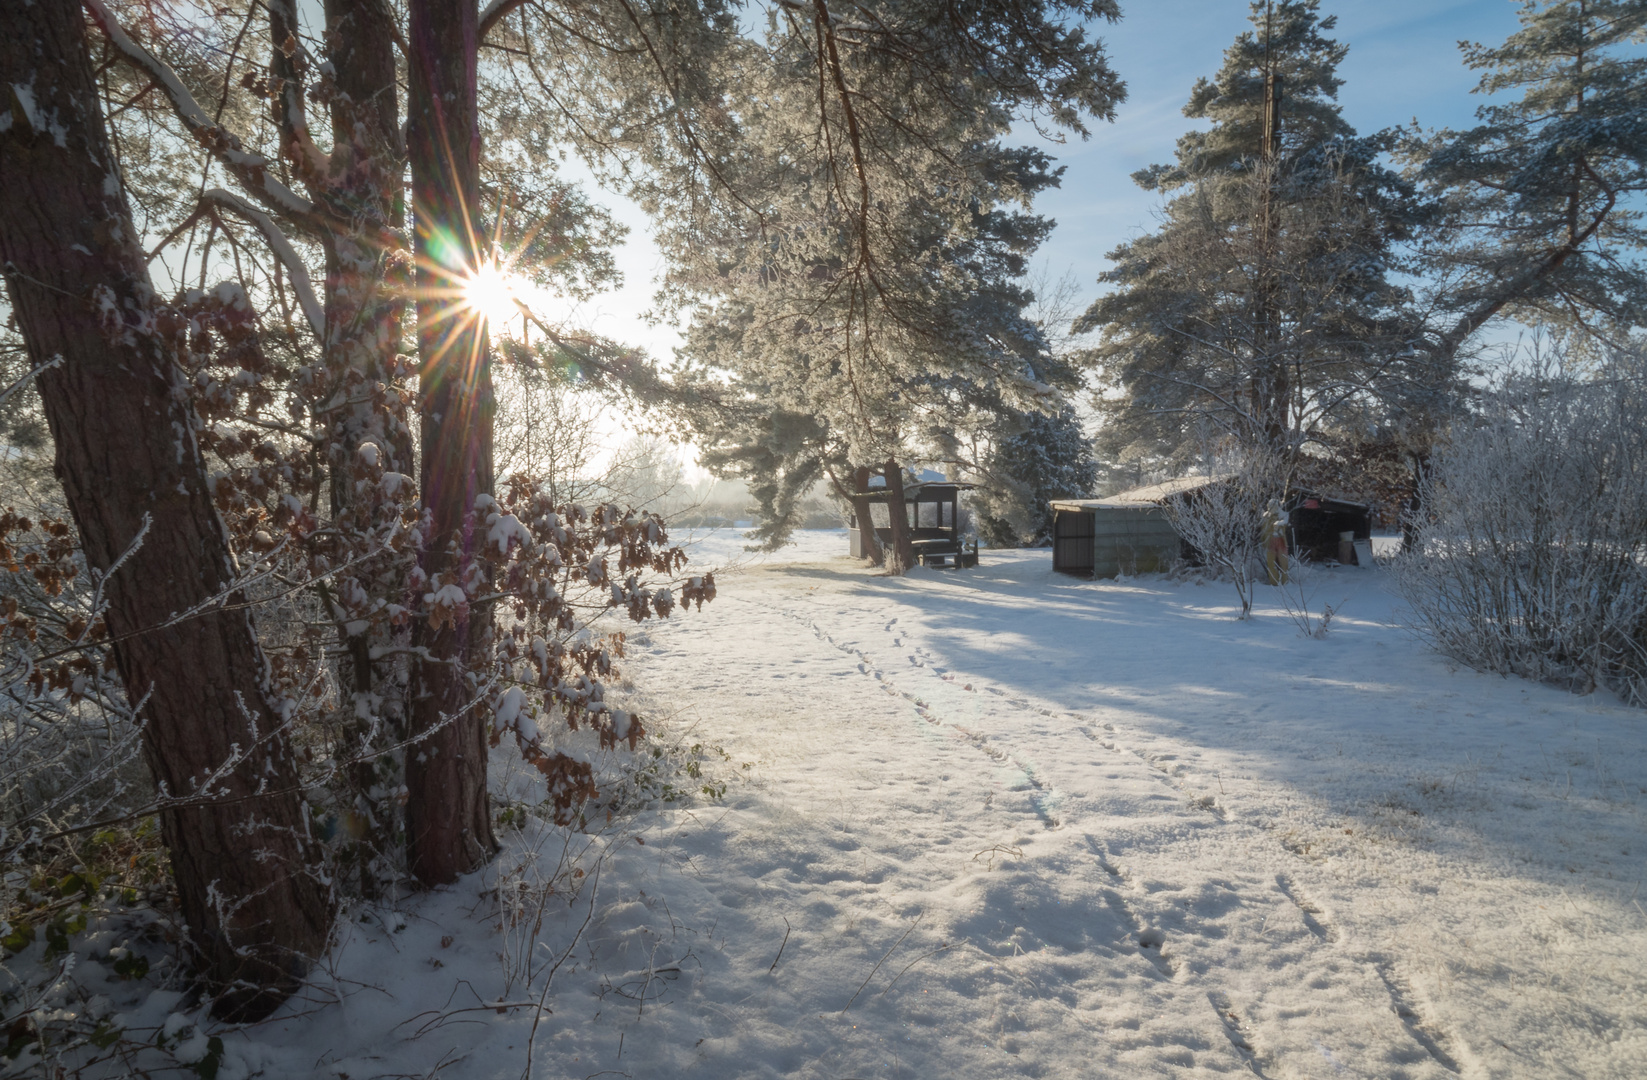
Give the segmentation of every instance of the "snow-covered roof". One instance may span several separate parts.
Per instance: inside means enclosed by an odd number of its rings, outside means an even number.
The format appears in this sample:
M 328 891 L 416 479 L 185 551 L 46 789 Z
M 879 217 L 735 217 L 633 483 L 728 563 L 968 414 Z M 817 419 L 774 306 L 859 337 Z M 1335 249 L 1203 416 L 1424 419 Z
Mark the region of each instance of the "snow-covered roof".
M 1169 497 L 1198 489 L 1214 482 L 1230 478 L 1228 473 L 1219 475 L 1183 477 L 1101 498 L 1077 500 L 1056 500 L 1051 505 L 1056 509 L 1076 510 L 1102 508 L 1117 509 L 1137 509 L 1160 505 Z
M 937 482 L 918 481 L 904 483 L 904 496 L 907 501 L 942 497 L 946 498 L 958 492 L 974 490 L 977 486 L 971 482 L 957 481 L 941 481 Z M 877 486 L 872 482 L 867 490 L 858 494 L 871 496 L 873 501 L 884 501 L 890 496 L 884 484 Z

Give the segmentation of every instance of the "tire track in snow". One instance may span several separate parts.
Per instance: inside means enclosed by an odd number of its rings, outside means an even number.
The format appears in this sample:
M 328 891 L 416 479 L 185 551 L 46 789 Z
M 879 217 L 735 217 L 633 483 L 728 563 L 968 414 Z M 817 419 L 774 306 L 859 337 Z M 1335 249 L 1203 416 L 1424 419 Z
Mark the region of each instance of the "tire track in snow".
M 789 611 L 780 612 L 811 629 L 817 638 L 843 654 L 856 659 L 858 672 L 877 680 L 885 691 L 896 694 L 916 705 L 918 715 L 931 725 L 950 728 L 998 764 L 1009 764 L 1022 772 L 1043 798 L 1051 798 L 1055 791 L 1039 779 L 1032 768 L 1008 752 L 994 745 L 988 736 L 937 716 L 929 703 L 914 694 L 898 689 L 865 652 L 837 641 L 812 618 Z M 1102 900 L 1128 929 L 1138 952 L 1163 979 L 1174 981 L 1180 968 L 1164 952 L 1166 934 L 1143 918 L 1120 890 L 1129 887 L 1124 874 L 1108 860 L 1102 844 L 1084 829 L 1080 834 L 1097 859 L 1098 864 L 1115 882 L 1116 887 L 1099 890 Z M 1253 1074 L 1266 1080 L 1250 1046 L 1232 1036 L 1231 1041 Z M 1061 823 L 1047 812 L 1041 798 L 1031 798 L 1047 829 L 1057 828 Z M 1059 713 L 1033 707 L 1026 699 L 1007 699 L 1010 703 L 1055 719 Z M 944 677 L 945 670 L 923 663 L 912 654 L 908 658 L 912 665 Z M 1005 692 L 993 687 L 985 687 L 995 695 L 1005 697 Z M 1219 1020 L 1227 1029 L 1231 1021 L 1220 1013 Z M 885 624 L 885 631 L 891 633 L 896 617 Z M 895 637 L 893 646 L 901 649 L 904 643 Z M 915 653 L 925 653 L 916 646 Z M 1115 750 L 1112 743 L 1105 748 Z
M 1011 691 L 995 686 L 980 684 L 982 690 L 1025 712 L 1033 713 L 1052 719 L 1067 718 L 1076 722 L 1076 731 L 1109 751 L 1131 753 L 1153 769 L 1173 788 L 1187 797 L 1191 807 L 1210 813 L 1221 821 L 1227 820 L 1227 813 L 1210 794 L 1197 795 L 1185 784 L 1176 782 L 1168 768 L 1158 763 L 1163 759 L 1161 755 L 1152 756 L 1132 747 L 1118 747 L 1117 743 L 1096 737 L 1083 721 L 1091 722 L 1092 718 L 1070 710 L 1057 710 L 1041 706 L 1026 698 L 1013 695 Z M 922 668 L 953 684 L 956 678 L 948 669 L 936 664 L 933 654 L 917 645 L 910 645 L 911 652 L 907 658 L 913 667 Z M 893 638 L 893 647 L 901 650 L 905 647 L 904 638 L 900 635 Z M 884 631 L 890 634 L 898 619 L 894 618 L 885 625 Z M 1103 727 L 1113 735 L 1116 730 L 1112 724 L 1101 722 Z M 865 662 L 869 662 L 863 653 L 855 651 Z M 971 689 L 971 684 L 965 684 L 964 689 Z
M 1409 984 L 1396 973 L 1393 962 L 1372 957 L 1356 957 L 1357 962 L 1371 969 L 1377 976 L 1390 998 L 1392 1010 L 1401 1021 L 1414 1041 L 1438 1064 L 1453 1074 L 1462 1074 L 1462 1068 L 1456 1056 L 1447 1048 L 1456 1041 L 1463 1041 L 1454 1033 L 1440 1028 L 1424 1019 L 1418 1003 L 1418 996 Z M 1289 874 L 1276 875 L 1276 886 L 1298 909 L 1306 926 L 1323 943 L 1335 943 L 1340 939 L 1337 932 Z

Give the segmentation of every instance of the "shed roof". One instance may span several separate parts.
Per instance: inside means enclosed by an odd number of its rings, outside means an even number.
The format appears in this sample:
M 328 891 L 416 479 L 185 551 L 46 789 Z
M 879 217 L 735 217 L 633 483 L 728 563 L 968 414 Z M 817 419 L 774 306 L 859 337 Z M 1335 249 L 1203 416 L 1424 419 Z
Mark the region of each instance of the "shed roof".
M 1169 497 L 1202 488 L 1212 483 L 1229 478 L 1229 473 L 1220 475 L 1183 477 L 1101 498 L 1077 500 L 1057 500 L 1052 503 L 1053 509 L 1072 510 L 1105 509 L 1146 509 L 1160 505 Z

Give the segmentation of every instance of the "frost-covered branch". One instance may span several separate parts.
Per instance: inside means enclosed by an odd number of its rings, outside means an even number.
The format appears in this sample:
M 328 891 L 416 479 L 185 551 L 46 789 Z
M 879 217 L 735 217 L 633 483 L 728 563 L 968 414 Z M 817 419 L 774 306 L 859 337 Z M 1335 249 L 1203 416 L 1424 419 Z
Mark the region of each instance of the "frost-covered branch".
M 288 238 L 284 235 L 272 218 L 257 209 L 235 194 L 221 187 L 214 187 L 203 194 L 203 201 L 226 208 L 246 219 L 258 228 L 272 252 L 285 267 L 309 326 L 317 338 L 324 340 L 325 320 L 323 309 L 315 293 L 306 267 Z
M 129 36 L 101 0 L 84 0 L 84 7 L 103 31 L 112 47 L 128 62 L 156 83 L 170 101 L 173 111 L 195 138 L 261 202 L 293 221 L 313 225 L 318 212 L 316 206 L 281 182 L 274 174 L 271 161 L 259 154 L 246 150 L 240 138 L 213 119 L 192 95 L 172 68 Z
M 0 404 L 4 404 L 12 395 L 23 388 L 37 376 L 47 370 L 60 366 L 65 358 L 59 354 L 29 370 L 15 380 L 0 393 Z
M 489 0 L 478 17 L 477 40 L 484 42 L 489 31 L 494 27 L 507 15 L 522 5 L 526 0 Z

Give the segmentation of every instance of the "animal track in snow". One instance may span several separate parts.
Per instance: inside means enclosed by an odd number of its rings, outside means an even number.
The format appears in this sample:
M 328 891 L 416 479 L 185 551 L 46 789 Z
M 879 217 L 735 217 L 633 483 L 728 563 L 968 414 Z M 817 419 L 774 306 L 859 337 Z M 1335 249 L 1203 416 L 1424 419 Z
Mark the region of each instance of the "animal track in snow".
M 953 729 L 975 747 L 997 762 L 1021 772 L 1034 792 L 1029 798 L 1036 814 L 1048 829 L 1057 829 L 1062 823 L 1049 809 L 1058 798 L 1056 792 L 1040 779 L 1033 767 L 1023 763 L 1009 752 L 993 745 L 989 737 L 942 719 L 927 701 L 917 695 L 897 688 L 865 653 L 852 646 L 839 643 L 812 618 L 789 611 L 780 611 L 783 615 L 807 626 L 820 640 L 857 661 L 855 666 L 860 673 L 875 679 L 886 694 L 901 697 L 914 705 L 918 716 L 929 724 Z M 894 619 L 885 625 L 888 630 L 898 619 Z
M 1101 889 L 1105 904 L 1131 929 L 1131 937 L 1137 946 L 1139 953 L 1163 975 L 1170 979 L 1176 975 L 1177 967 L 1170 958 L 1164 955 L 1165 935 L 1160 929 L 1150 926 L 1141 918 L 1122 894 L 1114 889 Z M 1096 859 L 1098 866 L 1113 879 L 1119 888 L 1129 888 L 1130 883 L 1125 873 L 1109 861 L 1105 847 L 1089 834 L 1082 833 L 1083 838 Z
M 1207 994 L 1208 1000 L 1217 1014 L 1231 1043 L 1240 1055 L 1243 1061 L 1256 1076 L 1263 1078 L 1267 1077 L 1258 1063 L 1257 1052 L 1249 1038 L 1245 1027 L 1230 998 L 1223 991 L 1213 990 Z

